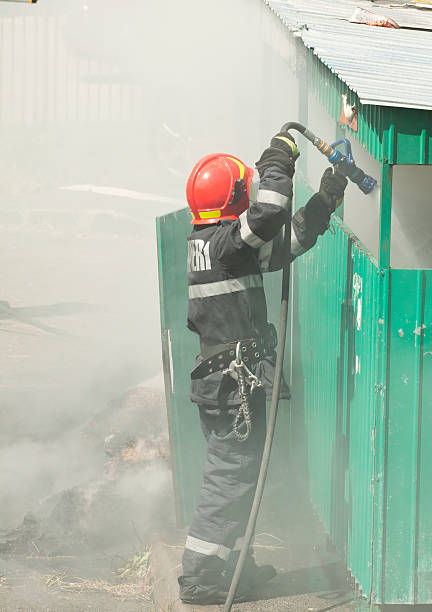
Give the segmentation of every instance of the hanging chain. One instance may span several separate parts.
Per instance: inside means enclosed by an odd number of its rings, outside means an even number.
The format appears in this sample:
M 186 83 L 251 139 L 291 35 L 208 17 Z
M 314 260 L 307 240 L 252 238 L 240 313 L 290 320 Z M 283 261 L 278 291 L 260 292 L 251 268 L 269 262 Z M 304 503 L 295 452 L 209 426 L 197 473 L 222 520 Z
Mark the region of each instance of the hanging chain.
M 241 404 L 237 412 L 233 425 L 233 432 L 236 439 L 241 442 L 246 441 L 248 438 L 252 429 L 252 420 L 250 410 L 250 399 L 255 388 L 263 386 L 259 380 L 247 367 L 241 357 L 241 341 L 236 344 L 236 356 L 235 360 L 231 362 L 230 367 L 223 372 L 224 374 L 228 373 L 237 381 L 239 393 L 241 400 Z M 243 433 L 240 432 L 240 428 L 243 424 L 247 430 Z
M 241 400 L 241 404 L 237 412 L 233 425 L 233 429 L 234 435 L 237 440 L 242 442 L 246 440 L 249 436 L 252 426 L 249 403 L 250 395 L 247 385 L 244 367 L 244 363 L 240 361 L 240 365 L 236 363 L 235 368 L 238 378 L 238 387 Z M 240 431 L 240 425 L 245 424 L 246 430 L 243 434 Z

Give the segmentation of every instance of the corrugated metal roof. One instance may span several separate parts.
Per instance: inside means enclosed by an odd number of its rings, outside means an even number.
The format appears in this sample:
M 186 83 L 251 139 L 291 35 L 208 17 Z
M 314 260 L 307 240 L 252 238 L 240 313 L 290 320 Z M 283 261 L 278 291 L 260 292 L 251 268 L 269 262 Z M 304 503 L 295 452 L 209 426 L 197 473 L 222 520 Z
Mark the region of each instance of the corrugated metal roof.
M 303 41 L 348 87 L 357 93 L 362 103 L 374 105 L 425 109 L 432 110 L 432 16 L 430 11 L 403 6 L 388 8 L 364 1 L 334 0 L 264 0 L 290 30 L 295 32 Z M 375 13 L 388 16 L 397 21 L 401 28 L 393 29 L 357 24 L 348 21 L 357 6 Z

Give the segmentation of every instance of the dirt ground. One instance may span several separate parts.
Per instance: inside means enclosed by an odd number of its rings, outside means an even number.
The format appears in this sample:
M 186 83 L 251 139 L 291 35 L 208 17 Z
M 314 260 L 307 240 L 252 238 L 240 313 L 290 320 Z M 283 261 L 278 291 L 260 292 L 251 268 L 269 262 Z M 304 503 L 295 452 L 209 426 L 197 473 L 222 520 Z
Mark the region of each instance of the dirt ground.
M 49 560 L 34 559 L 33 563 L 29 559 L 21 561 L 20 566 L 12 568 L 0 563 L 0 611 L 27 612 L 78 612 L 90 610 L 97 611 L 117 610 L 121 612 L 155 612 L 159 609 L 153 604 L 151 590 L 138 581 L 125 584 L 95 576 L 84 569 L 82 559 L 74 559 L 81 567 L 72 571 L 71 559 L 64 559 L 62 564 Z M 107 559 L 92 558 L 91 562 L 100 568 L 107 564 Z

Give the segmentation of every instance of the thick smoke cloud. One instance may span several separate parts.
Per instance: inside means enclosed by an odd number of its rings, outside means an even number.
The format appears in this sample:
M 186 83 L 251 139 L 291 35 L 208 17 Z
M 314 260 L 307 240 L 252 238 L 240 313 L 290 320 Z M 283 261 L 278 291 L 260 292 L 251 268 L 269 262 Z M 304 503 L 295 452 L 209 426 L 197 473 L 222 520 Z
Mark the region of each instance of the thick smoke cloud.
M 2 51 L 0 58 L 0 122 L 2 127 L 0 181 L 0 279 L 2 307 L 0 311 L 1 371 L 0 401 L 1 521 L 6 528 L 14 526 L 41 499 L 104 473 L 103 435 L 95 446 L 83 441 L 82 431 L 94 416 L 103 414 L 112 399 L 156 376 L 161 390 L 161 365 L 155 231 L 155 216 L 183 207 L 185 178 L 198 157 L 212 151 L 230 151 L 252 164 L 272 133 L 296 107 L 296 98 L 287 81 L 266 70 L 272 47 L 277 46 L 276 61 L 285 71 L 289 65 L 291 48 L 261 28 L 263 5 L 259 2 L 204 1 L 149 3 L 138 0 L 42 0 L 35 6 L 5 3 L 0 8 Z M 264 89 L 261 76 L 267 73 Z

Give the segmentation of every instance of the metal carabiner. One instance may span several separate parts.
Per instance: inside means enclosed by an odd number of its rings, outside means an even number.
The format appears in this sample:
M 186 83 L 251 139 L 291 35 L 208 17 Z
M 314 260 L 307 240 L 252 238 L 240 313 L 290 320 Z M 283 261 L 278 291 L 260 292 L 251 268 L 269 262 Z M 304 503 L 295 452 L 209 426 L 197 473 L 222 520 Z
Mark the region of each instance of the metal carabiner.
M 236 363 L 237 365 L 241 365 L 242 361 L 241 354 L 241 342 L 237 342 L 235 352 L 235 357 Z

